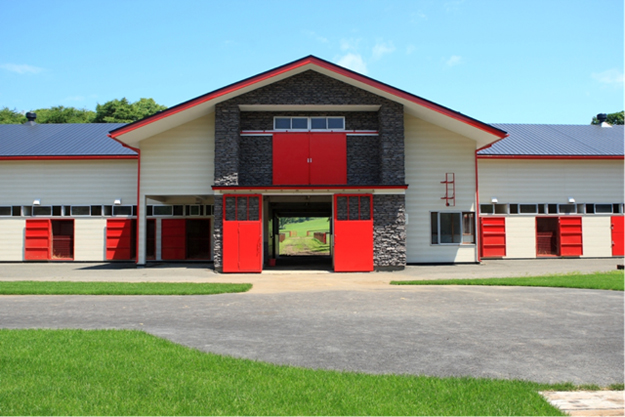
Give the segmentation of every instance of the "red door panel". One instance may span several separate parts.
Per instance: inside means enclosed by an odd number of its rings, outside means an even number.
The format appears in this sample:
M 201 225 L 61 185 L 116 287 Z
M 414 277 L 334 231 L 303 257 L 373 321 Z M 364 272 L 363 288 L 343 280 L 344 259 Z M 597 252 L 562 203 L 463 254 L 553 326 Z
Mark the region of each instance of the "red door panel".
M 47 260 L 51 258 L 51 227 L 50 220 L 46 219 L 26 219 L 25 240 L 24 260 Z
M 222 258 L 223 272 L 262 272 L 262 197 L 258 195 L 225 195 L 223 201 L 223 229 Z
M 611 218 L 612 246 L 612 256 L 624 256 L 625 237 L 624 224 L 624 216 L 614 216 Z
M 582 217 L 559 217 L 560 256 L 581 256 L 583 253 L 582 230 Z
M 161 224 L 162 224 L 161 238 L 162 242 L 161 244 L 162 250 L 161 258 L 164 260 L 184 260 L 186 257 L 186 238 L 185 219 L 163 219 Z
M 367 272 L 373 270 L 373 208 L 371 195 L 335 195 L 334 202 L 334 271 L 339 272 Z
M 481 220 L 481 256 L 485 258 L 502 257 L 506 256 L 506 242 L 505 217 L 483 217 Z
M 304 185 L 309 184 L 310 180 L 309 175 L 309 166 L 308 162 L 309 156 L 309 142 L 308 133 L 274 133 L 273 138 L 273 185 Z
M 239 272 L 261 272 L 262 268 L 262 253 L 261 249 L 262 241 L 262 235 L 261 222 L 255 221 L 249 222 L 238 222 L 238 238 L 239 242 L 238 255 L 238 266 Z
M 132 219 L 107 219 L 106 238 L 106 260 L 131 260 L 132 236 Z
M 342 133 L 310 133 L 310 184 L 315 185 L 341 185 L 347 183 L 347 166 L 346 143 L 346 134 Z

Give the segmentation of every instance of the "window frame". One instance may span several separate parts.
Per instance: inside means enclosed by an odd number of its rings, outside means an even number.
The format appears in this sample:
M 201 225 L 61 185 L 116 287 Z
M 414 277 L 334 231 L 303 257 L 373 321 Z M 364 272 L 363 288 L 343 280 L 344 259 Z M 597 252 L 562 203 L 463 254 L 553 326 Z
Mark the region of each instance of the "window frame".
M 477 230 L 476 219 L 477 217 L 475 211 L 430 211 L 430 223 L 431 223 L 434 215 L 436 215 L 437 229 L 437 243 L 433 242 L 433 237 L 432 233 L 433 229 L 432 224 L 430 224 L 430 237 L 429 241 L 431 246 L 467 246 L 476 245 L 477 237 L 476 238 Z M 441 242 L 441 214 L 455 214 L 459 216 L 460 234 L 460 242 Z M 471 234 L 465 233 L 464 226 L 464 216 L 469 214 L 472 218 L 473 229 Z M 464 242 L 465 236 L 473 236 L 472 242 Z
M 173 211 L 173 205 L 152 205 L 153 209 L 152 216 L 155 217 L 172 217 L 174 216 Z M 171 209 L 171 213 L 169 214 L 156 214 L 157 208 L 161 208 L 159 207 L 168 207 Z
M 69 216 L 74 217 L 91 217 L 91 205 L 71 205 L 70 207 L 70 211 Z M 75 214 L 73 213 L 74 209 L 74 207 L 86 207 L 89 209 L 89 213 L 87 214 Z
M 117 217 L 124 218 L 133 217 L 133 206 L 131 205 L 113 205 L 112 208 L 111 217 Z M 130 208 L 130 214 L 116 214 L 115 212 L 117 208 L 121 208 L 124 207 Z
M 346 130 L 345 116 L 273 116 L 273 130 L 277 132 L 341 132 Z M 326 129 L 312 129 L 312 118 L 319 119 L 324 118 L 326 121 Z M 303 119 L 307 119 L 307 127 L 303 129 L 301 128 L 293 128 L 292 119 Z M 343 128 L 328 128 L 328 119 L 342 119 Z M 289 119 L 290 121 L 288 129 L 280 128 L 276 128 L 276 119 Z

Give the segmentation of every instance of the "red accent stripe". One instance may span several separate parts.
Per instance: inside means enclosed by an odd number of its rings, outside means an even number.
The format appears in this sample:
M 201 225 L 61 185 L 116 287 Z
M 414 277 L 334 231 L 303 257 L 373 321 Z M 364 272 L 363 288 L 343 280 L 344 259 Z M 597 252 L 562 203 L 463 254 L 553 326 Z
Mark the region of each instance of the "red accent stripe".
M 409 185 L 400 185 L 394 186 L 388 185 L 366 186 L 348 186 L 344 185 L 332 186 L 331 185 L 325 186 L 311 186 L 308 185 L 304 186 L 212 186 L 212 189 L 217 190 L 260 190 L 264 189 L 269 190 L 294 190 L 292 189 L 301 190 L 328 189 L 336 190 L 334 189 L 363 189 L 367 190 L 374 189 L 407 189 Z
M 238 90 L 309 64 L 315 65 L 341 75 L 401 98 L 415 103 L 434 111 L 457 120 L 501 138 L 503 134 L 501 130 L 439 105 L 377 81 L 312 56 L 297 61 L 239 82 L 171 108 L 140 121 L 113 131 L 116 138 L 141 127 L 200 104 Z
M 133 155 L 70 155 L 66 156 L 0 156 L 0 160 L 104 160 L 127 159 L 137 159 L 137 156 Z
M 620 155 L 478 155 L 477 157 L 480 159 L 519 159 L 550 160 L 558 159 L 565 160 L 623 160 L 625 157 Z

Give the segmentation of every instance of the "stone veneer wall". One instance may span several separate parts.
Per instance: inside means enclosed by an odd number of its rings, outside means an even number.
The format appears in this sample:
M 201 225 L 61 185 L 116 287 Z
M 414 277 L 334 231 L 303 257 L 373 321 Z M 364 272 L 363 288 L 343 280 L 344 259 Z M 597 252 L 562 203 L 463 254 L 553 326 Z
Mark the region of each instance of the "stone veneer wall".
M 247 185 L 251 186 L 258 185 L 271 185 L 273 181 L 272 148 L 272 136 L 249 136 L 240 138 L 239 185 Z
M 214 232 L 213 237 L 214 251 L 213 255 L 214 263 L 215 270 L 222 271 L 222 257 L 223 235 L 223 197 L 217 194 L 214 198 Z
M 406 263 L 406 238 L 405 215 L 405 195 L 373 195 L 374 224 L 374 267 L 381 269 L 400 269 L 405 267 Z
M 239 151 L 240 129 L 240 112 L 237 105 L 227 101 L 216 105 L 215 114 L 215 173 L 214 177 L 215 185 L 224 186 L 238 185 L 239 181 Z
M 388 101 L 382 105 L 378 113 L 379 118 L 380 156 L 380 183 L 386 185 L 403 185 L 405 182 L 404 159 L 404 121 L 403 106 L 397 103 Z
M 347 185 L 374 185 L 380 183 L 380 178 L 379 137 L 373 136 L 347 136 Z

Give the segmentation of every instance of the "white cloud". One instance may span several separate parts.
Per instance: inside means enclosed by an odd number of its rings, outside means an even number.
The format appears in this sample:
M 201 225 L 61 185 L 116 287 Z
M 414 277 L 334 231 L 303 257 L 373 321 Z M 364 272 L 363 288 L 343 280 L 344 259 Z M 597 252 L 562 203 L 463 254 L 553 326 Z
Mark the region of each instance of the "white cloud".
M 320 35 L 313 31 L 303 31 L 304 34 L 313 39 L 322 43 L 328 43 L 329 41 L 328 39 Z
M 360 54 L 351 53 L 347 53 L 347 54 L 340 58 L 337 62 L 338 65 L 348 68 L 352 70 L 363 74 L 367 74 L 367 68 L 365 62 Z
M 592 78 L 600 82 L 600 83 L 622 85 L 624 82 L 624 76 L 623 72 L 622 72 L 617 69 L 612 69 L 597 73 L 591 73 Z
M 24 74 L 28 73 L 32 74 L 36 74 L 43 71 L 43 68 L 33 66 L 24 64 L 19 65 L 17 64 L 8 63 L 6 64 L 0 64 L 0 68 L 4 69 L 8 71 L 20 74 Z
M 406 54 L 409 55 L 416 51 L 416 47 L 415 46 L 411 44 L 412 45 L 408 45 L 406 49 Z
M 360 43 L 360 39 L 341 39 L 340 43 L 340 47 L 342 51 L 354 50 L 358 49 L 358 44 Z
M 446 65 L 450 67 L 452 67 L 461 64 L 463 61 L 461 56 L 453 55 L 446 61 Z
M 395 49 L 395 48 L 392 42 L 384 42 L 378 41 L 373 48 L 373 59 L 378 60 L 384 55 L 392 53 Z

